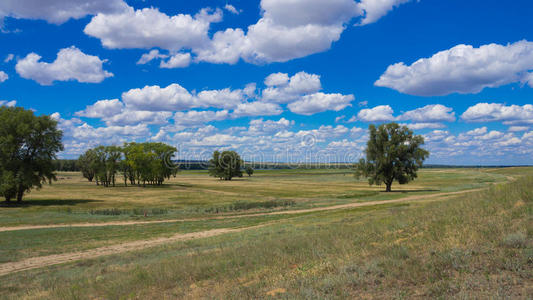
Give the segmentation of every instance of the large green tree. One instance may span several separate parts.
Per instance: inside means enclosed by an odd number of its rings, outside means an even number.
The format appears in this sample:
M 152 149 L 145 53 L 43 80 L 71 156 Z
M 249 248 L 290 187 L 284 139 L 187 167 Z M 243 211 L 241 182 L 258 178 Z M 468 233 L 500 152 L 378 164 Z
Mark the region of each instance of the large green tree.
M 241 158 L 237 152 L 233 151 L 222 151 L 224 152 L 215 151 L 212 158 L 209 162 L 209 175 L 215 177 L 219 178 L 222 180 L 232 180 L 233 177 L 242 177 L 243 175 L 241 168 L 241 166 L 243 163 Z
M 5 197 L 6 201 L 16 198 L 18 202 L 22 201 L 23 195 L 34 187 L 39 188 L 45 183 L 56 179 L 54 171 L 54 162 L 57 152 L 63 150 L 62 140 L 62 132 L 57 129 L 57 121 L 48 116 L 35 116 L 33 111 L 24 109 L 20 107 L 0 107 L 0 195 Z
M 371 185 L 378 185 L 385 184 L 387 193 L 391 191 L 391 186 L 395 180 L 400 184 L 405 184 L 417 178 L 417 171 L 422 165 L 425 159 L 429 156 L 429 152 L 420 147 L 424 144 L 424 138 L 419 135 L 414 135 L 412 131 L 405 126 L 401 126 L 396 123 L 381 124 L 377 129 L 375 125 L 369 125 L 369 139 L 367 143 L 366 154 L 366 159 L 361 159 L 355 167 L 355 173 L 356 177 L 367 177 Z

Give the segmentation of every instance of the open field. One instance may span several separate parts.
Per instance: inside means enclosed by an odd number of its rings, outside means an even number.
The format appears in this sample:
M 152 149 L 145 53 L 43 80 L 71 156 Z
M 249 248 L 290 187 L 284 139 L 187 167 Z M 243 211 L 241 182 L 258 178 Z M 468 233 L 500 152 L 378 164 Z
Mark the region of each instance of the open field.
M 533 168 L 508 168 L 504 169 L 423 169 L 414 183 L 405 186 L 393 185 L 394 193 L 383 193 L 383 187 L 369 187 L 367 182 L 355 180 L 349 170 L 291 170 L 257 171 L 255 175 L 224 182 L 208 177 L 204 171 L 184 171 L 161 187 L 128 187 L 102 188 L 86 181 L 77 173 L 60 173 L 58 182 L 28 195 L 23 205 L 0 206 L 0 297 L 9 299 L 32 298 L 96 299 L 141 298 L 309 298 L 384 297 L 388 298 L 467 297 L 499 297 L 528 298 L 533 296 L 533 247 L 532 202 Z

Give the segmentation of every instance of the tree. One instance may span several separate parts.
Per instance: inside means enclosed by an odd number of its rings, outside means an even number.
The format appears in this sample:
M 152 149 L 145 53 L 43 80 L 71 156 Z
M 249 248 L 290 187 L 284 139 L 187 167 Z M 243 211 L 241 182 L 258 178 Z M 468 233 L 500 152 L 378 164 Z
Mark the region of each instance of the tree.
M 228 181 L 228 180 L 232 180 L 233 177 L 241 177 L 243 176 L 241 168 L 242 161 L 238 153 L 234 151 L 226 151 L 222 152 L 216 151 L 213 154 L 213 158 L 209 162 L 209 175 L 215 177 Z
M 249 177 L 253 175 L 254 171 L 254 169 L 250 166 L 246 166 L 245 170 Z
M 57 129 L 57 121 L 47 116 L 35 116 L 33 111 L 24 109 L 20 107 L 0 107 L 0 195 L 8 201 L 16 197 L 18 202 L 22 201 L 24 194 L 35 187 L 40 188 L 42 183 L 56 181 L 54 170 L 54 161 L 58 152 L 63 150 L 62 140 L 62 132 Z
M 419 135 L 413 135 L 413 132 L 405 126 L 401 126 L 396 123 L 382 124 L 377 128 L 373 125 L 369 125 L 369 132 L 370 136 L 367 144 L 366 153 L 366 159 L 361 159 L 355 167 L 356 171 L 354 175 L 358 178 L 362 176 L 367 177 L 370 185 L 376 184 L 377 185 L 385 184 L 387 193 L 391 191 L 391 187 L 394 181 L 398 181 L 399 184 L 405 184 L 417 178 L 417 171 L 422 165 L 424 160 L 429 156 L 429 152 L 421 148 L 424 143 L 424 138 Z
M 96 158 L 97 158 L 94 150 L 92 149 L 88 149 L 84 154 L 80 156 L 78 160 L 78 164 L 80 171 L 81 171 L 84 178 L 88 179 L 89 182 L 92 182 L 95 176 L 96 172 Z

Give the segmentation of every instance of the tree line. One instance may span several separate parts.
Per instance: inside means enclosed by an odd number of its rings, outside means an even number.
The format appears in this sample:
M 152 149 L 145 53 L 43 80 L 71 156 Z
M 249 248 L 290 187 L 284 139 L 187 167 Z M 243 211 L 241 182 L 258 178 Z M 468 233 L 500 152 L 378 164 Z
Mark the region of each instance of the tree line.
M 176 175 L 178 171 L 178 167 L 172 163 L 172 158 L 177 149 L 163 143 L 155 143 L 148 142 L 144 143 L 125 143 L 122 147 L 116 146 L 100 146 L 88 150 L 78 158 L 78 165 L 83 176 L 91 182 L 95 181 L 97 185 L 101 185 L 105 187 L 115 186 L 117 181 L 117 174 L 121 174 L 123 182 L 125 186 L 132 185 L 144 186 L 149 185 L 162 185 L 165 180 Z

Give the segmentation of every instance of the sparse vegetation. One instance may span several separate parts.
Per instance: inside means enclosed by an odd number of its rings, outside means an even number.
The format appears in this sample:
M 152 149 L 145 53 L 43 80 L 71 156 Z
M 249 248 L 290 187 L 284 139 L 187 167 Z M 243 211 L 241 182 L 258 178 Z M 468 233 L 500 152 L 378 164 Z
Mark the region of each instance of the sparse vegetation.
M 201 171 L 186 171 L 160 188 L 127 187 L 118 183 L 114 190 L 101 189 L 72 173 L 60 173 L 58 183 L 30 193 L 25 206 L 0 208 L 0 227 L 22 224 L 38 224 L 180 219 L 185 221 L 168 223 L 74 228 L 66 227 L 0 232 L 1 263 L 14 262 L 31 257 L 90 250 L 99 247 L 134 241 L 166 238 L 177 233 L 202 232 L 220 228 L 242 228 L 247 230 L 209 237 L 173 242 L 144 249 L 3 275 L 1 298 L 212 298 L 288 298 L 292 299 L 365 297 L 370 298 L 529 298 L 533 293 L 528 282 L 532 276 L 533 242 L 530 220 L 533 197 L 530 188 L 533 177 L 518 177 L 533 173 L 531 168 L 479 169 L 420 170 L 416 182 L 398 188 L 404 193 L 384 193 L 362 181 L 353 182 L 353 177 L 344 175 L 345 170 L 307 170 L 257 171 L 253 179 L 246 178 L 221 184 Z M 357 202 L 367 202 L 479 188 L 486 190 L 447 197 L 336 210 L 290 214 L 292 210 Z M 281 211 L 288 214 L 256 215 L 262 212 Z M 508 176 L 517 177 L 516 181 L 507 184 Z

